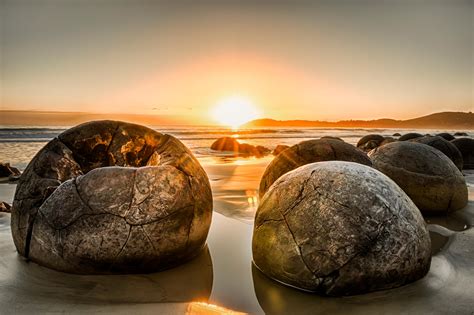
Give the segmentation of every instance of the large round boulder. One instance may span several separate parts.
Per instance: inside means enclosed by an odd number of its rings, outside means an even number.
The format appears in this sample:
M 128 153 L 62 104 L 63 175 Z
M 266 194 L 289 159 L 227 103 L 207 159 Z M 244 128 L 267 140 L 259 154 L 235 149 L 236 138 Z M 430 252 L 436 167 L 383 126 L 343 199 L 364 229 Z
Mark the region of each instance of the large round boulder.
M 265 170 L 260 182 L 259 191 L 260 199 L 269 188 L 279 177 L 288 172 L 303 165 L 315 162 L 335 160 L 355 162 L 371 166 L 371 162 L 366 153 L 350 144 L 339 140 L 331 139 L 321 139 L 317 140 L 309 140 L 301 142 L 283 151 L 277 156 L 272 161 Z
M 423 135 L 419 133 L 408 133 L 403 135 L 398 138 L 399 141 L 405 141 L 421 137 L 423 137 Z
M 207 175 L 191 152 L 176 138 L 139 125 L 113 121 L 96 121 L 77 126 L 64 132 L 49 142 L 32 160 L 21 177 L 15 193 L 11 219 L 12 235 L 18 252 L 23 256 L 39 264 L 58 270 L 73 273 L 139 273 L 156 271 L 177 265 L 198 255 L 205 244 L 212 216 L 212 196 Z
M 463 160 L 463 168 L 466 169 L 474 169 L 474 139 L 468 138 L 457 138 L 459 139 L 452 140 L 451 143 L 457 147 L 457 148 L 461 153 Z
M 410 141 L 425 144 L 439 150 L 445 154 L 456 166 L 461 171 L 463 167 L 463 158 L 461 153 L 455 145 L 450 142 L 439 136 L 423 136 L 425 137 L 416 138 L 408 141 Z
M 254 263 L 266 275 L 283 283 L 300 289 L 336 296 L 366 293 L 371 291 L 397 287 L 421 278 L 428 272 L 431 259 L 430 237 L 420 212 L 411 200 L 395 183 L 382 173 L 370 167 L 356 163 L 337 161 L 310 163 L 280 177 L 265 195 L 256 213 L 252 245 Z
M 430 146 L 424 144 L 406 141 L 391 143 L 373 150 L 369 154 L 374 167 L 388 176 L 398 184 L 414 202 L 423 213 L 446 213 L 461 209 L 466 206 L 468 199 L 468 192 L 465 180 L 461 172 L 451 160 L 442 152 Z

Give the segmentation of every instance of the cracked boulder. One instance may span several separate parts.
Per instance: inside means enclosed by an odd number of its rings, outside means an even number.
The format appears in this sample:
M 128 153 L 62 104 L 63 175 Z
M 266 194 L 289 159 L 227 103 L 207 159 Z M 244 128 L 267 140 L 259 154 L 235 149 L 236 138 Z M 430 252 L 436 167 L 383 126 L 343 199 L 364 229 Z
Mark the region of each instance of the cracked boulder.
M 407 141 L 401 142 L 391 143 L 368 152 L 374 167 L 388 176 L 398 184 L 413 201 L 424 214 L 443 214 L 461 209 L 467 205 L 468 199 L 468 189 L 464 178 L 461 172 L 451 160 L 442 152 L 428 145 Z
M 303 141 L 283 151 L 277 156 L 272 161 L 265 170 L 260 182 L 259 191 L 259 197 L 262 198 L 265 193 L 276 180 L 281 176 L 286 173 L 303 165 L 315 162 L 337 160 L 354 162 L 366 165 L 371 166 L 372 164 L 366 153 L 350 144 L 336 139 L 330 139 L 326 138 L 324 139 Z
M 310 163 L 280 177 L 265 195 L 256 213 L 252 244 L 254 264 L 269 277 L 293 287 L 326 295 L 336 296 L 360 294 L 372 291 L 397 287 L 422 278 L 429 270 L 431 258 L 431 241 L 421 213 L 410 199 L 395 183 L 382 173 L 370 167 L 356 163 L 339 161 Z
M 212 196 L 207 175 L 191 152 L 176 138 L 139 125 L 113 121 L 96 121 L 83 124 L 65 131 L 46 145 L 32 160 L 22 175 L 16 190 L 12 209 L 11 224 L 14 242 L 19 254 L 41 265 L 65 272 L 84 274 L 131 273 L 143 273 L 156 271 L 172 267 L 188 260 L 199 254 L 205 243 L 210 225 L 212 212 Z

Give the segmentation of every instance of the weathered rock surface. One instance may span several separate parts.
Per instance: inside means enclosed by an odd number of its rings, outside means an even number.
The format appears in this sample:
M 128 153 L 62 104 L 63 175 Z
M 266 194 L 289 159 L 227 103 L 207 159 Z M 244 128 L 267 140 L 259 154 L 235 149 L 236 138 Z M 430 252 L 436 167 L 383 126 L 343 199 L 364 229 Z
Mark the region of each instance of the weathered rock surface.
M 406 141 L 411 139 L 420 138 L 418 137 L 423 137 L 423 135 L 418 133 L 408 133 L 403 135 L 398 138 L 399 141 Z
M 455 132 L 454 136 L 467 136 L 469 135 L 465 132 Z
M 446 213 L 461 209 L 466 206 L 468 199 L 468 193 L 466 183 L 462 174 L 453 162 L 444 154 L 440 151 L 430 146 L 419 143 L 405 141 L 388 144 L 369 152 L 374 167 L 388 176 L 398 184 L 414 202 L 423 213 L 427 214 Z
M 331 161 L 310 164 L 301 167 L 280 177 L 265 195 L 260 204 L 256 214 L 252 246 L 254 263 L 266 275 L 283 283 L 298 288 L 334 296 L 366 293 L 370 291 L 397 287 L 421 278 L 428 272 L 431 258 L 430 238 L 423 219 L 418 209 L 404 192 L 390 179 L 373 168 L 352 162 Z
M 474 139 L 468 138 L 457 138 L 459 139 L 452 140 L 451 143 L 457 147 L 457 148 L 461 153 L 463 160 L 463 168 L 466 169 L 474 169 Z
M 210 224 L 212 212 L 212 196 L 207 175 L 190 151 L 177 139 L 142 126 L 114 121 L 95 121 L 69 129 L 51 141 L 33 158 L 19 181 L 15 195 L 11 219 L 12 233 L 16 248 L 20 254 L 39 264 L 62 271 L 74 273 L 116 273 L 151 272 L 171 267 L 190 259 L 198 254 L 204 246 Z
M 11 212 L 11 205 L 10 205 L 6 202 L 0 201 L 0 212 L 4 212 L 9 213 Z
M 211 146 L 211 150 L 223 151 L 227 151 L 231 152 L 245 156 L 251 156 L 262 157 L 269 154 L 271 150 L 265 147 L 261 146 L 254 146 L 249 144 L 243 143 L 239 143 L 235 138 L 229 137 L 224 137 L 216 140 Z
M 449 133 L 440 133 L 435 136 L 437 136 L 441 137 L 446 140 L 449 141 L 454 140 L 455 138 L 454 136 Z
M 277 145 L 273 151 L 272 152 L 273 155 L 275 156 L 279 154 L 283 151 L 287 149 L 288 148 L 290 147 L 287 145 Z
M 425 137 L 416 138 L 408 141 L 410 141 L 425 144 L 439 150 L 445 154 L 456 166 L 459 170 L 463 170 L 463 158 L 461 153 L 455 145 L 450 142 L 439 136 L 423 136 Z
M 400 137 L 401 135 L 401 134 L 397 132 L 398 133 L 394 133 L 393 136 L 395 136 Z
M 371 166 L 372 164 L 367 155 L 361 150 L 348 143 L 339 140 L 327 139 L 320 139 L 318 140 L 310 140 L 301 142 L 289 148 L 274 158 L 265 170 L 260 182 L 259 189 L 259 195 L 261 199 L 265 193 L 276 180 L 281 176 L 286 173 L 303 165 L 315 162 L 336 160 L 343 161 L 347 161 L 359 163 Z
M 21 174 L 21 172 L 16 168 L 12 166 L 8 163 L 0 163 L 0 177 L 20 176 Z

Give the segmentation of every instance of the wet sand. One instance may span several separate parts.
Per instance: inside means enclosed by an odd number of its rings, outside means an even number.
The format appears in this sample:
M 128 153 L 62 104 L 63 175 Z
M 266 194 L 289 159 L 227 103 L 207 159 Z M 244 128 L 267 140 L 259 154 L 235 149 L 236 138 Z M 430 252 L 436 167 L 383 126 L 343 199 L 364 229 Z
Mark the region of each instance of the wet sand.
M 257 189 L 261 174 L 270 159 L 256 160 L 252 159 L 242 160 L 208 158 L 201 161 L 210 178 L 214 196 L 214 216 L 208 239 L 208 248 L 196 259 L 176 268 L 159 273 L 144 275 L 96 276 L 71 275 L 54 271 L 23 260 L 17 254 L 11 238 L 9 225 L 10 215 L 0 213 L 0 309 L 2 314 L 25 313 L 81 313 L 85 312 L 106 313 L 175 314 L 217 312 L 216 305 L 231 310 L 256 314 L 266 313 L 275 314 L 342 314 L 350 312 L 356 314 L 474 314 L 474 172 L 469 172 L 466 177 L 469 187 L 469 203 L 466 208 L 447 216 L 426 218 L 432 238 L 433 258 L 430 271 L 425 278 L 404 287 L 362 295 L 340 298 L 330 298 L 306 293 L 286 287 L 268 278 L 252 266 L 251 244 L 253 216 L 257 206 Z M 3 183 L 0 187 L 0 200 L 11 202 L 16 185 Z

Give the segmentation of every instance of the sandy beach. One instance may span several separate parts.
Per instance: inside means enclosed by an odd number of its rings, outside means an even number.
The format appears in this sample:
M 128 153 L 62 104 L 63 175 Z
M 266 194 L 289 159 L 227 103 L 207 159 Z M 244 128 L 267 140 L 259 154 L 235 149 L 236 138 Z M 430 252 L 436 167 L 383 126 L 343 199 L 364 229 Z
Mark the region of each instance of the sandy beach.
M 450 215 L 426 218 L 432 239 L 433 257 L 430 272 L 425 278 L 404 287 L 362 295 L 340 298 L 330 298 L 306 293 L 286 287 L 266 277 L 252 265 L 251 243 L 253 218 L 257 205 L 257 187 L 262 172 L 271 158 L 259 159 L 229 159 L 207 158 L 200 160 L 209 175 L 214 195 L 214 213 L 206 250 L 197 258 L 183 265 L 163 272 L 143 275 L 97 276 L 71 275 L 54 271 L 23 260 L 17 254 L 11 238 L 9 214 L 0 213 L 0 292 L 0 306 L 4 314 L 23 313 L 80 313 L 84 312 L 105 313 L 144 313 L 175 314 L 209 312 L 217 306 L 234 311 L 255 314 L 323 314 L 327 313 L 342 314 L 349 310 L 355 314 L 398 314 L 402 313 L 419 314 L 472 314 L 472 292 L 474 288 L 474 253 L 472 246 L 474 239 L 474 172 L 465 173 L 469 189 L 469 203 L 467 207 Z M 0 199 L 11 203 L 16 184 L 2 183 L 0 187 Z

